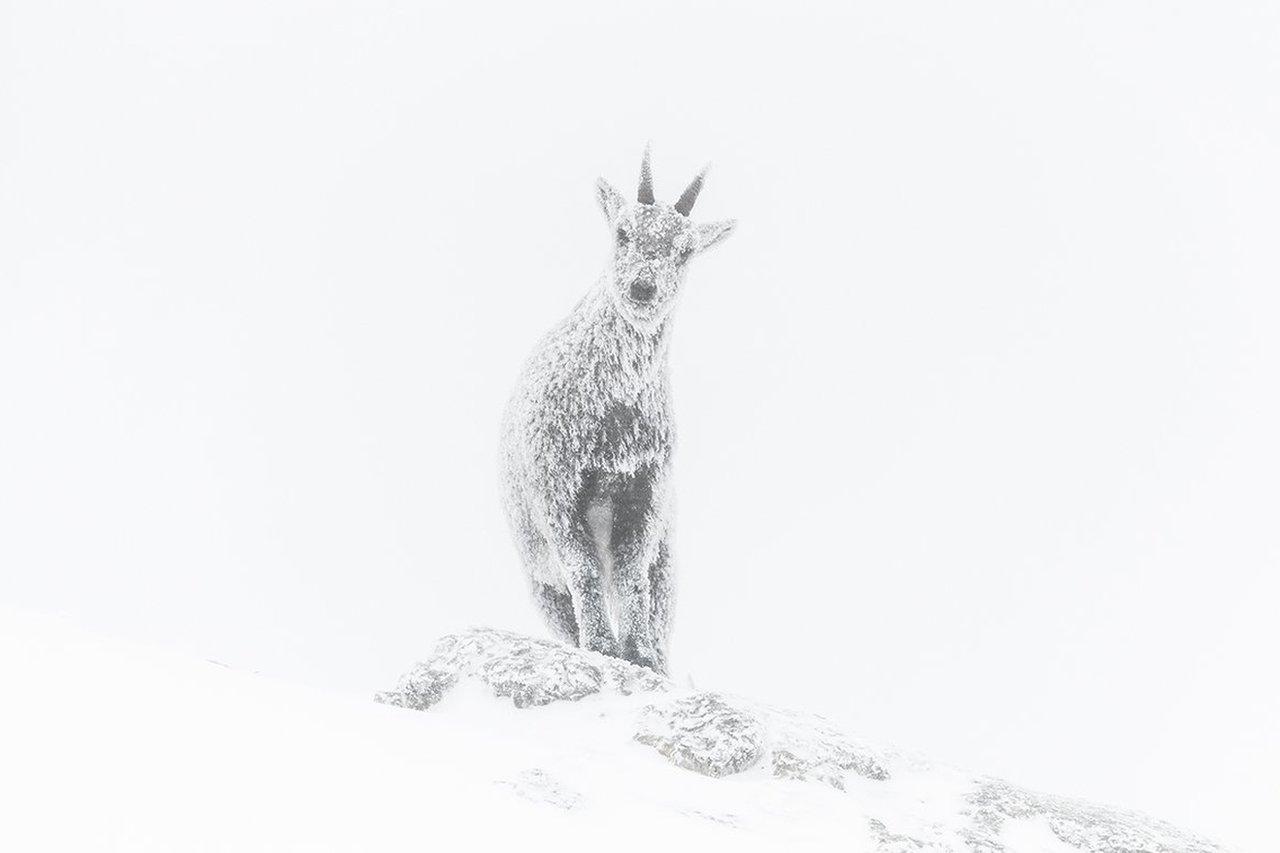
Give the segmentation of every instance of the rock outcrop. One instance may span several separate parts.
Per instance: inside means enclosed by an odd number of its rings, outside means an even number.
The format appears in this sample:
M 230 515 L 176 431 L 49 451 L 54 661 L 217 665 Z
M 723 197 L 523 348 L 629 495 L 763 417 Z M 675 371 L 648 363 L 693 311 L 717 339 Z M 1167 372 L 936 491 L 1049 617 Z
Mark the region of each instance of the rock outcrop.
M 1131 812 L 1033 792 L 995 779 L 968 774 L 872 746 L 845 733 L 822 718 L 777 709 L 726 694 L 682 688 L 644 668 L 558 643 L 491 629 L 479 629 L 443 638 L 429 657 L 406 674 L 393 690 L 377 695 L 379 702 L 419 710 L 431 709 L 467 681 L 519 709 L 589 700 L 604 703 L 634 743 L 654 750 L 677 768 L 715 778 L 744 776 L 773 785 L 817 784 L 843 793 L 848 826 L 860 827 L 862 848 L 883 852 L 962 851 L 978 853 L 1055 850 L 1089 853 L 1227 853 L 1223 847 L 1164 822 Z M 508 785 L 522 797 L 569 810 L 580 807 L 584 797 L 555 777 L 535 768 Z M 686 811 L 702 818 L 737 825 L 738 817 Z
M 583 651 L 558 642 L 527 637 L 494 629 L 476 629 L 463 634 L 449 635 L 440 640 L 430 657 L 405 674 L 394 689 L 375 696 L 378 702 L 421 710 L 431 708 L 462 680 L 472 679 L 492 691 L 496 698 L 510 698 L 517 708 L 543 705 L 558 701 L 573 701 L 599 693 L 626 695 L 638 692 L 658 692 L 667 689 L 668 681 L 650 671 L 618 659 Z

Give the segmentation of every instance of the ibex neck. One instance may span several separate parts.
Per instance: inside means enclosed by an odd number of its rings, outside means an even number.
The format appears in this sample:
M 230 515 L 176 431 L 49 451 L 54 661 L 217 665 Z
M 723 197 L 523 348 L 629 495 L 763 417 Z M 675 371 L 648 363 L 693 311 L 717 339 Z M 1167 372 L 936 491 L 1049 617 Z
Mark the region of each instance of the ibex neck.
M 584 354 L 596 363 L 596 367 L 618 384 L 621 391 L 635 391 L 644 386 L 665 381 L 671 322 L 669 315 L 651 330 L 636 327 L 621 313 L 610 290 L 612 286 L 607 277 L 602 277 L 593 291 L 584 299 L 577 312 L 585 323 L 588 352 Z

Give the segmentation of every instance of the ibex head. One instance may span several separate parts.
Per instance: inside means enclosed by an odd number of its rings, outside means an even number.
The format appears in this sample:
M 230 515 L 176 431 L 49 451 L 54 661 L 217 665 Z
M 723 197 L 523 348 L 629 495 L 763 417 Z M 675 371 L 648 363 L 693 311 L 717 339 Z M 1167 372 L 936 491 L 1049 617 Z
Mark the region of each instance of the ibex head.
M 674 205 L 655 202 L 648 147 L 642 163 L 637 202 L 630 203 L 602 177 L 597 183 L 598 197 L 612 231 L 614 245 L 610 269 L 610 292 L 619 310 L 626 319 L 639 328 L 652 329 L 663 320 L 671 308 L 683 280 L 688 261 L 696 254 L 720 242 L 730 234 L 736 223 L 732 220 L 701 224 L 690 221 L 689 214 L 706 177 L 706 167 L 692 181 Z

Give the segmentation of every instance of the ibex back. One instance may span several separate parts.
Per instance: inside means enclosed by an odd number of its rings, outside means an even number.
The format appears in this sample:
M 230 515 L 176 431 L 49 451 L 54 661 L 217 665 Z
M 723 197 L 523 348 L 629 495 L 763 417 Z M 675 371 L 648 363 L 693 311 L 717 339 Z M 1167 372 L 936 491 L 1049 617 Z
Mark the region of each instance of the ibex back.
M 505 510 L 537 602 L 553 632 L 566 641 L 666 673 L 673 592 L 671 543 L 670 471 L 674 434 L 666 366 L 672 313 L 691 257 L 728 237 L 734 221 L 698 225 L 688 218 L 707 171 L 698 174 L 674 206 L 655 202 L 647 149 L 636 203 L 629 203 L 602 178 L 596 189 L 613 238 L 612 262 L 571 314 L 544 337 L 530 357 L 504 415 L 502 434 Z

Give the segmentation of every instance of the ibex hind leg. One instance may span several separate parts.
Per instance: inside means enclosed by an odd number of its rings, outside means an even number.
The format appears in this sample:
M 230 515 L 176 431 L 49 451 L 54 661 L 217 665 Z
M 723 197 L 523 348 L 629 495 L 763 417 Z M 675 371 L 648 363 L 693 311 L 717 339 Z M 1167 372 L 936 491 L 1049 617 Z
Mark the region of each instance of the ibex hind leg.
M 554 637 L 571 645 L 578 645 L 578 626 L 574 613 L 572 597 L 566 587 L 551 580 L 550 550 L 547 542 L 534 524 L 526 505 L 515 501 L 508 509 L 518 550 L 528 576 L 534 600 Z
M 577 645 L 579 637 L 578 626 L 574 611 L 572 598 L 568 589 L 534 580 L 534 595 L 539 607 L 553 634 L 558 639 L 571 645 Z

